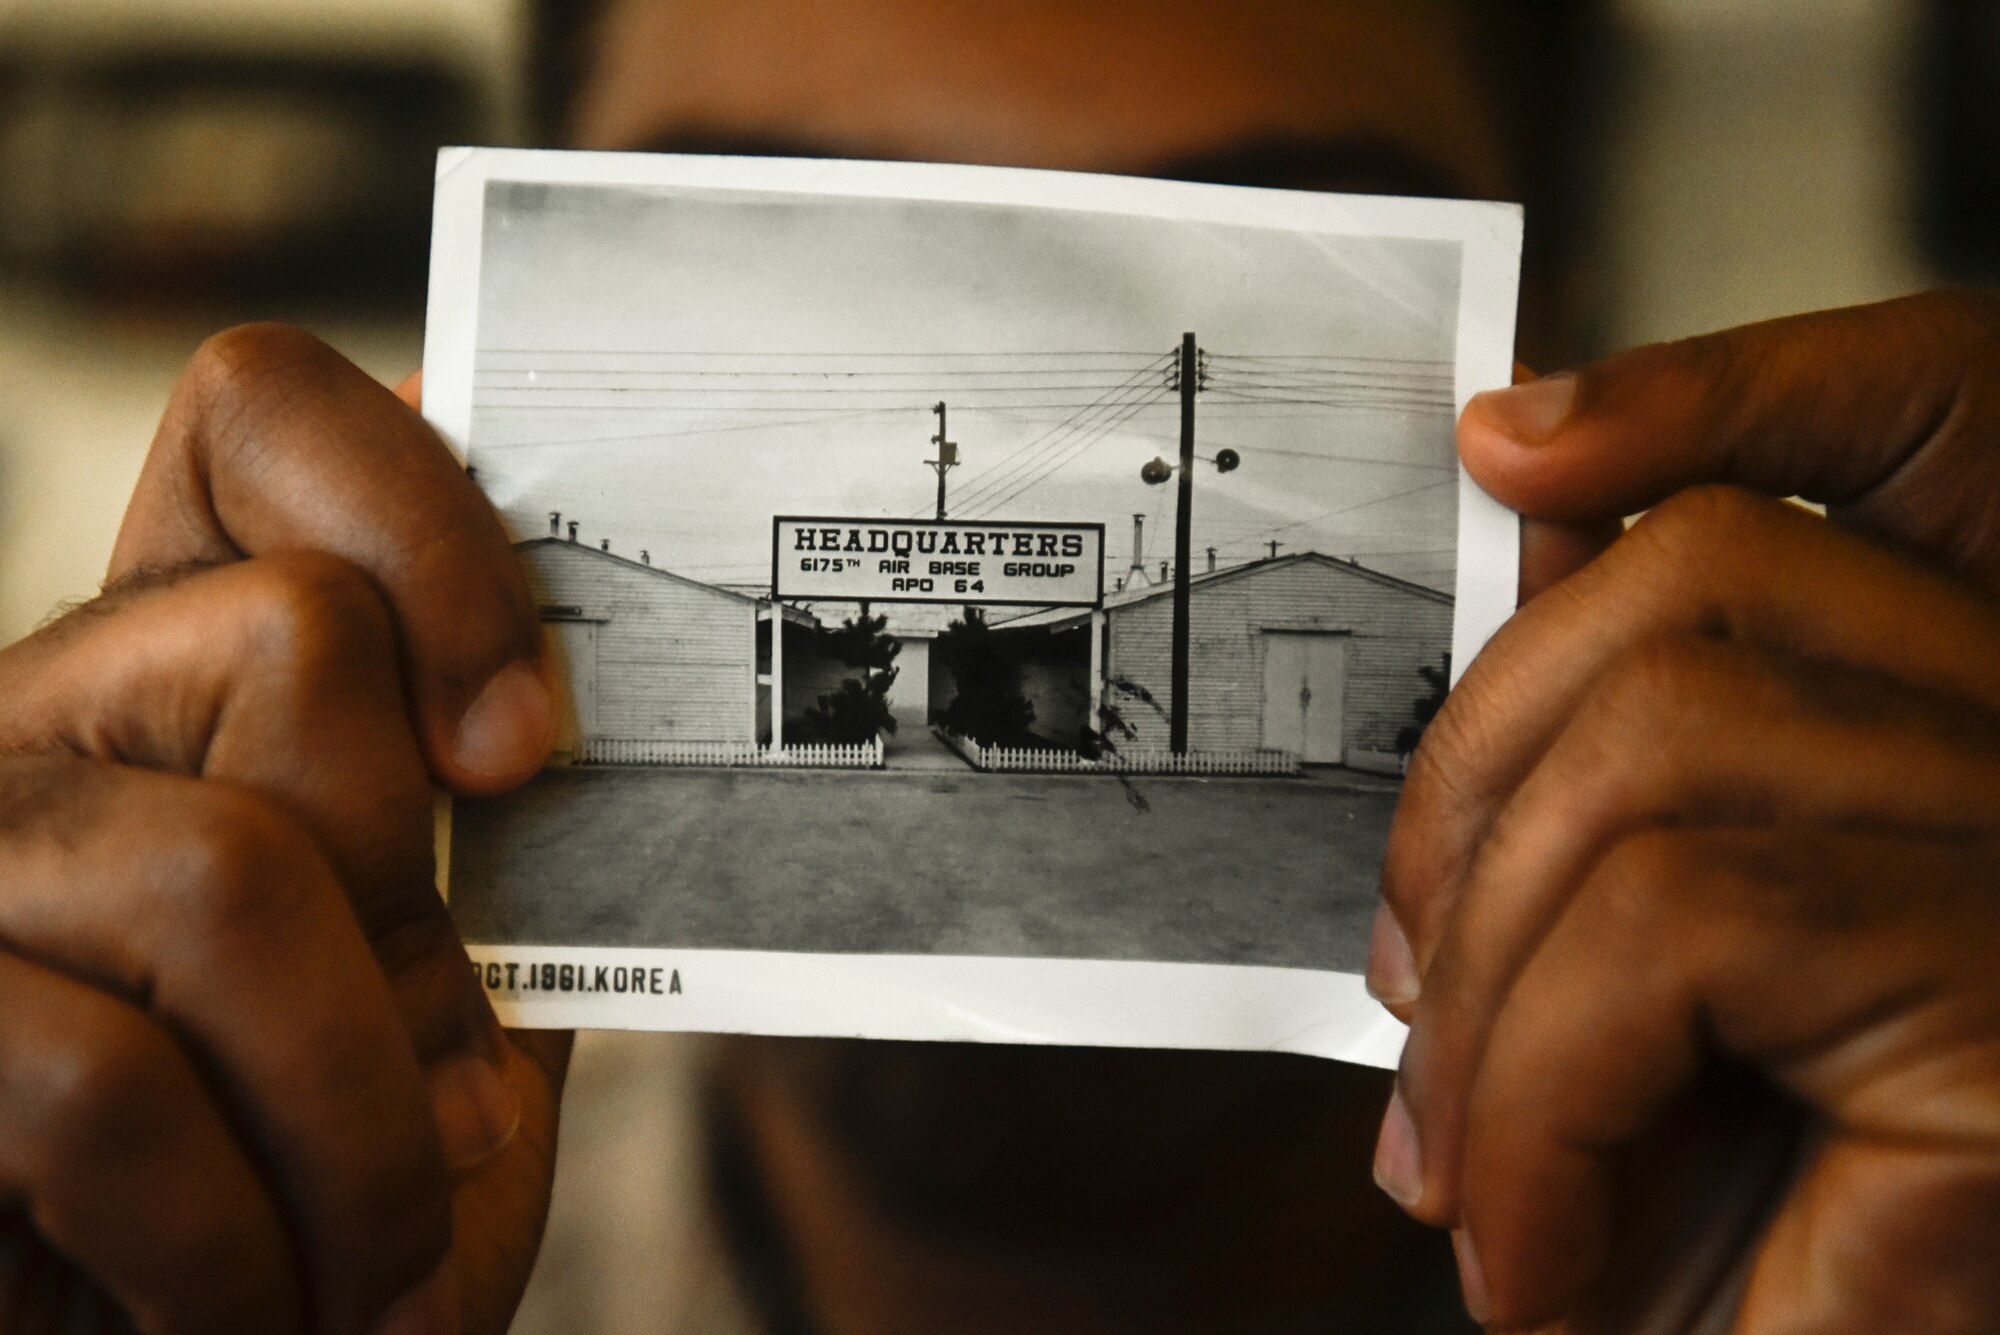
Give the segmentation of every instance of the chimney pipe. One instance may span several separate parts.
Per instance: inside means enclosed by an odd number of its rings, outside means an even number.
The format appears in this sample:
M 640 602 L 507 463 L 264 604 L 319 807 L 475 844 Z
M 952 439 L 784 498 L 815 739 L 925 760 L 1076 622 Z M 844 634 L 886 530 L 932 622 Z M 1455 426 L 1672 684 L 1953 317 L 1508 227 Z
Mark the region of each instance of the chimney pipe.
M 1217 549 L 1212 546 L 1206 549 L 1207 564 L 1206 568 L 1208 573 L 1213 573 L 1216 569 Z
M 1163 584 L 1167 582 L 1170 577 L 1171 566 L 1170 562 L 1163 560 L 1160 565 L 1160 582 Z
M 650 566 L 650 552 L 646 549 L 642 549 L 640 555 L 642 564 Z
M 568 541 L 573 543 L 577 541 L 579 525 L 578 521 L 570 521 L 567 526 L 568 530 Z
M 1144 529 L 1145 515 L 1141 513 L 1133 513 L 1133 533 L 1131 563 L 1127 572 L 1127 581 L 1143 586 L 1147 581 L 1144 565 Z
M 560 536 L 560 524 L 561 516 L 559 511 L 552 511 L 549 515 L 549 528 L 550 536 L 555 537 Z
M 600 550 L 608 553 L 610 549 L 610 543 L 608 538 L 600 539 Z

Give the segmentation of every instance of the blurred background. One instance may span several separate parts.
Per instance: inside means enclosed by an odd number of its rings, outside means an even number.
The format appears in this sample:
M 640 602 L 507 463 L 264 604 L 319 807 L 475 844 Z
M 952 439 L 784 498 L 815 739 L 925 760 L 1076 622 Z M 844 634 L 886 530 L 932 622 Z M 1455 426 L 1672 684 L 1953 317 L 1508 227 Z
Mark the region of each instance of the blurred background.
M 179 367 L 207 332 L 250 317 L 302 323 L 390 383 L 419 364 L 432 154 L 441 143 L 546 143 L 567 63 L 539 34 L 561 0 L 554 0 L 141 0 L 0 0 L 0 644 L 28 632 L 66 601 L 91 596 L 164 398 Z M 1874 300 L 1945 282 L 1991 282 L 2000 256 L 2000 2 L 1978 0 L 1613 0 L 1589 61 L 1595 95 L 1578 162 L 1584 175 L 1574 346 L 1582 354 L 1813 308 Z M 700 1039 L 603 1035 L 579 1045 L 553 1231 L 519 1328 L 522 1332 L 732 1331 L 736 1299 L 702 1212 L 697 1122 Z

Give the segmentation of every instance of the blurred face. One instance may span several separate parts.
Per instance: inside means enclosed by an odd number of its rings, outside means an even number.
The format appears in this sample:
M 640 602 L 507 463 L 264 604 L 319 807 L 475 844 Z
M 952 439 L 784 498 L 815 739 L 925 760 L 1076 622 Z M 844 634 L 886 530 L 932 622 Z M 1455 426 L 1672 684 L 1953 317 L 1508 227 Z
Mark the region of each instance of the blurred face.
M 1436 0 L 1039 0 L 817 0 L 613 0 L 592 84 L 578 108 L 577 137 L 585 147 L 744 151 L 997 164 L 1182 177 L 1282 187 L 1495 197 L 1506 190 L 1495 141 L 1451 7 Z
M 794 1261 L 828 1329 L 1099 1330 L 1081 1311 L 1154 1312 L 1150 1330 L 1209 1329 L 1317 1310 L 1352 1311 L 1407 1280 L 1421 1238 L 1367 1182 L 1373 1134 L 1389 1089 L 1386 1074 L 1309 1059 L 1236 1054 L 1057 1051 L 965 1045 L 734 1040 L 723 1065 L 733 1128 L 750 1146 Z M 1508 192 L 1495 136 L 1452 5 L 1436 0 L 613 0 L 574 133 L 581 147 L 946 161 L 1100 171 L 1288 188 L 1497 197 Z M 1118 1260 L 1143 1235 L 1148 1266 Z M 956 1238 L 951 1266 L 934 1265 L 941 1238 Z

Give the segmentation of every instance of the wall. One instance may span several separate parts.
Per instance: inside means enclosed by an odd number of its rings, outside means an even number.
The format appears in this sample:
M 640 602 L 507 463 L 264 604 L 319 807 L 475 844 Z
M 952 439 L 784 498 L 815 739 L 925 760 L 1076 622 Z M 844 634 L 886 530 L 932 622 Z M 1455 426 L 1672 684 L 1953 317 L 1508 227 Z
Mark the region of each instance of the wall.
M 526 545 L 521 551 L 539 598 L 545 603 L 580 607 L 587 618 L 600 619 L 596 666 L 597 730 L 604 737 L 672 741 L 747 741 L 755 739 L 755 602 L 642 567 L 582 545 L 543 541 Z
M 899 637 L 900 650 L 896 660 L 897 676 L 888 696 L 888 702 L 902 732 L 926 727 L 930 718 L 931 678 L 931 639 L 916 637 Z
M 1262 744 L 1264 629 L 1350 631 L 1344 709 L 1344 740 L 1347 751 L 1393 752 L 1396 733 L 1411 720 L 1412 703 L 1427 692 L 1417 667 L 1438 662 L 1450 643 L 1451 604 L 1325 560 L 1300 560 L 1194 588 L 1191 605 L 1189 745 L 1196 749 L 1227 750 L 1254 749 Z M 1164 711 L 1171 712 L 1172 597 L 1164 596 L 1110 611 L 1109 673 L 1146 686 Z M 1140 705 L 1123 711 L 1138 732 L 1130 747 L 1165 747 L 1170 737 L 1167 720 Z

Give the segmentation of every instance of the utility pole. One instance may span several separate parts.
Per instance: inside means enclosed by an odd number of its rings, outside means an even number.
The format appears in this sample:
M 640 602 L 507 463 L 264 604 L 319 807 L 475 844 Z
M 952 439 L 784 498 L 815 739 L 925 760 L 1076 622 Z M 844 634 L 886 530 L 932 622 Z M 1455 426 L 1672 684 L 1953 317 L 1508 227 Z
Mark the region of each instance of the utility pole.
M 1275 560 L 1277 556 L 1278 548 L 1280 544 L 1277 540 L 1272 540 L 1266 543 L 1270 554 L 1270 559 Z
M 1180 396 L 1180 441 L 1172 631 L 1170 738 L 1171 752 L 1182 756 L 1188 749 L 1190 654 L 1190 598 L 1192 495 L 1195 423 L 1195 401 L 1200 379 L 1199 356 L 1195 332 L 1186 332 L 1181 346 L 1177 379 Z
M 946 424 L 947 405 L 943 400 L 935 403 L 932 410 L 938 417 L 939 431 L 932 439 L 938 450 L 938 458 L 925 462 L 937 473 L 938 485 L 935 517 L 939 522 L 946 519 L 946 474 L 952 468 L 958 466 L 957 445 L 947 439 Z

